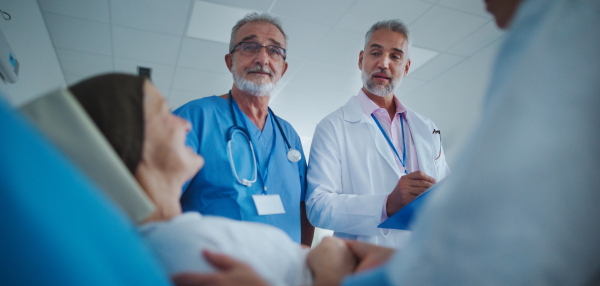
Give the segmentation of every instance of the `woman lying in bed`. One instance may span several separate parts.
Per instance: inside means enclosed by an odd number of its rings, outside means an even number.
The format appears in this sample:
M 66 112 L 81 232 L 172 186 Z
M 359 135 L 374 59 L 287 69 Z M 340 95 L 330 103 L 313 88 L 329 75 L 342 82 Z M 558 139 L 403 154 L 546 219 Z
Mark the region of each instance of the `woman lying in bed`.
M 191 127 L 188 121 L 171 114 L 167 101 L 149 81 L 136 76 L 120 74 L 109 74 L 88 79 L 69 88 L 105 136 L 148 196 L 156 206 L 156 212 L 139 227 L 139 231 L 154 251 L 170 275 L 185 272 L 211 272 L 215 270 L 200 253 L 205 250 L 226 254 L 247 264 L 271 285 L 307 285 L 313 282 L 310 267 L 325 262 L 310 258 L 328 256 L 328 263 L 349 274 L 356 265 L 355 259 L 341 240 L 329 239 L 322 245 L 310 251 L 293 242 L 285 232 L 269 225 L 249 222 L 242 222 L 220 217 L 203 216 L 196 212 L 182 213 L 179 201 L 183 184 L 197 173 L 204 163 L 203 159 L 185 144 L 186 136 Z M 332 277 L 324 277 L 314 276 L 314 282 Z

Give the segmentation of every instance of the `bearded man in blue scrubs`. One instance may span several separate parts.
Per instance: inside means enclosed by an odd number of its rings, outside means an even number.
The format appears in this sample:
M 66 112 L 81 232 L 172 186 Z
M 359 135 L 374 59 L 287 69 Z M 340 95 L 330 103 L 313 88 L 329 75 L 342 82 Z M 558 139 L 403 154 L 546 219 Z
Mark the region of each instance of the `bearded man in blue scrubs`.
M 290 124 L 277 116 L 268 108 L 270 94 L 287 69 L 286 54 L 286 36 L 278 19 L 265 14 L 250 13 L 236 23 L 232 30 L 229 52 L 225 57 L 226 64 L 233 76 L 234 82 L 229 94 L 207 97 L 192 101 L 175 110 L 174 114 L 191 121 L 192 129 L 187 136 L 187 145 L 205 158 L 205 168 L 184 186 L 181 201 L 183 211 L 193 210 L 205 215 L 216 215 L 238 220 L 265 223 L 283 229 L 295 242 L 311 245 L 314 229 L 307 220 L 304 202 L 306 186 L 306 160 L 303 153 L 300 138 Z

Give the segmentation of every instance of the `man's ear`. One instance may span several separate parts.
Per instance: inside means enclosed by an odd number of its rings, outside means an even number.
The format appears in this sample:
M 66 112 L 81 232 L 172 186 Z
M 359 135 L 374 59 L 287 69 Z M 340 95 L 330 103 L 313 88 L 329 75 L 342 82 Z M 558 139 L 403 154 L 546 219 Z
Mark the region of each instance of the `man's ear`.
M 225 61 L 228 68 L 231 73 L 232 71 L 233 66 L 233 62 L 232 55 L 230 54 L 226 54 L 225 57 Z
M 283 77 L 283 76 L 287 70 L 288 66 L 288 63 L 286 62 L 285 61 L 282 68 L 282 72 L 281 77 Z
M 409 58 L 405 67 L 404 76 L 406 76 L 409 70 L 410 64 L 411 64 L 411 60 Z
M 359 60 L 358 65 L 360 70 L 362 70 L 362 64 L 364 55 L 364 51 L 362 49 L 359 54 Z

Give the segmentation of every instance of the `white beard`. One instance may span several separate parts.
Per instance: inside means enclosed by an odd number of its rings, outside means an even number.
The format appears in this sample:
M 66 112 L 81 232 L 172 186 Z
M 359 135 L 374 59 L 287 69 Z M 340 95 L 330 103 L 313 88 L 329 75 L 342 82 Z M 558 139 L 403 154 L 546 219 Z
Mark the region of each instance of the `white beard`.
M 234 72 L 232 72 L 234 83 L 239 89 L 243 91 L 258 97 L 269 96 L 272 91 L 275 87 L 277 82 L 272 80 L 270 83 L 259 83 L 251 81 L 239 76 Z M 270 73 L 272 79 L 274 77 L 273 72 L 267 68 L 263 66 L 257 66 L 259 67 L 249 69 L 244 72 L 244 75 L 246 75 L 250 72 L 258 71 L 262 71 Z M 235 60 L 233 64 L 235 67 Z
M 271 91 L 275 88 L 275 83 L 266 83 L 266 84 L 250 81 L 238 76 L 237 74 L 233 73 L 233 77 L 234 83 L 239 89 L 243 91 L 258 97 L 266 96 L 270 95 Z
M 384 72 L 381 70 L 375 70 L 368 76 L 363 68 L 361 72 L 361 77 L 363 85 L 368 91 L 380 97 L 385 97 L 388 95 L 393 93 L 396 87 L 396 85 L 400 83 L 400 78 L 391 78 L 389 84 L 385 86 L 375 85 L 372 80 L 372 76 L 377 72 Z

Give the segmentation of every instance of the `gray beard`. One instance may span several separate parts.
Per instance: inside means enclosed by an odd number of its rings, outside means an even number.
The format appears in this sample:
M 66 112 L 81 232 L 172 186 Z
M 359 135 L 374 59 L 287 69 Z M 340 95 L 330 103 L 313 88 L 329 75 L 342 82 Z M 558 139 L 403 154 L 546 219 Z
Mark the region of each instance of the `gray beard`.
M 234 72 L 232 72 L 234 84 L 241 90 L 254 96 L 258 97 L 269 96 L 272 91 L 276 87 L 276 82 L 266 83 L 267 84 L 253 82 L 245 79 L 245 78 L 239 76 Z M 235 66 L 235 59 L 232 64 Z M 247 74 L 247 71 L 244 72 Z
M 385 86 L 375 85 L 371 78 L 373 74 L 381 71 L 375 70 L 368 76 L 363 69 L 361 72 L 361 77 L 363 85 L 368 91 L 380 97 L 385 97 L 393 93 L 398 82 L 398 79 L 392 78 L 389 84 Z
M 275 87 L 275 83 L 267 83 L 263 84 L 247 80 L 243 77 L 239 77 L 237 74 L 233 73 L 233 84 L 243 91 L 258 97 L 267 96 L 272 92 Z

